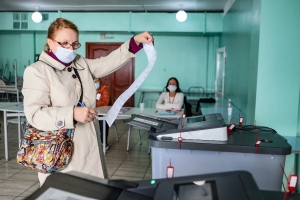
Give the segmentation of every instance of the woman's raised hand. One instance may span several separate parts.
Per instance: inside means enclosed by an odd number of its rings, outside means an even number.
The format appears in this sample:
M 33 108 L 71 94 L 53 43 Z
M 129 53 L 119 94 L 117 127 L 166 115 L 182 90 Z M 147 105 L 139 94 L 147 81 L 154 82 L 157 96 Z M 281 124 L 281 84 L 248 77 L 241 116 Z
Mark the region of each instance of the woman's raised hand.
M 153 44 L 154 43 L 154 39 L 150 33 L 148 32 L 144 32 L 139 34 L 134 36 L 134 40 L 138 46 L 141 43 Z

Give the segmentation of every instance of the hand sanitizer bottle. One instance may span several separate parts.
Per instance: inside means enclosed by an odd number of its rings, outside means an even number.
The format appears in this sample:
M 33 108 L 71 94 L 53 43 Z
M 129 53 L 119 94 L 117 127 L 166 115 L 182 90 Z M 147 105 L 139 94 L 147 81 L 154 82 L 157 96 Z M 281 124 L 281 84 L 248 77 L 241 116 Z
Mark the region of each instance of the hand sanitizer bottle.
M 231 103 L 231 99 L 228 99 L 228 116 L 231 116 L 232 114 L 232 108 Z

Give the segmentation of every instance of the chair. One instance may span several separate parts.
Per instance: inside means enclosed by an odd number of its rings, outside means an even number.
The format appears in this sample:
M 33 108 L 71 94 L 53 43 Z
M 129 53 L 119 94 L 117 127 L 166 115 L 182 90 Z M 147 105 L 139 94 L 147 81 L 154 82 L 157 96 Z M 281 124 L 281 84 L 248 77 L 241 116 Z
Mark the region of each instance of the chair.
M 26 128 L 27 122 L 26 117 L 20 117 L 21 125 L 22 132 L 24 133 Z M 9 123 L 18 124 L 18 118 L 11 118 L 7 120 L 7 128 L 9 124 Z
M 188 93 L 187 95 L 189 96 L 188 100 L 189 98 L 189 102 L 193 105 L 191 106 L 195 106 L 197 105 L 197 101 L 200 99 L 201 95 L 205 94 L 205 89 L 203 87 L 199 86 L 191 86 L 190 88 L 189 86 Z
M 186 116 L 187 117 L 193 116 L 192 109 L 192 105 L 191 104 L 187 102 L 187 99 L 185 95 L 184 97 L 184 102 L 183 106 L 184 110 L 184 113 Z
M 200 94 L 204 94 L 205 93 L 205 89 L 203 87 L 199 86 L 193 86 L 189 87 L 188 91 L 188 95 L 192 96 L 196 96 Z
M 117 126 L 115 122 L 114 121 L 112 125 L 114 125 L 114 128 L 116 137 L 116 141 L 119 142 L 118 135 Z
M 139 139 L 140 146 L 142 143 L 140 131 L 140 128 L 135 127 L 131 125 L 129 128 L 128 133 L 127 149 L 127 151 L 129 151 L 130 141 L 131 129 L 134 128 L 138 129 Z M 143 101 L 145 109 L 146 108 L 152 108 L 154 106 L 155 108 L 157 100 L 158 99 L 147 99 Z M 149 145 L 148 152 L 149 154 L 151 151 L 151 149 Z
M 147 99 L 145 100 L 144 100 L 143 104 L 144 102 L 145 106 L 144 104 L 145 108 L 155 108 L 156 106 L 157 99 Z
M 133 128 L 137 128 L 134 126 L 130 125 L 129 129 L 128 130 L 128 136 L 127 147 L 127 151 L 129 151 L 130 141 L 131 129 Z M 138 128 L 139 140 L 140 146 L 142 144 L 140 130 L 138 127 L 137 130 Z
M 118 135 L 117 126 L 115 122 L 115 120 L 112 125 L 114 126 L 115 133 L 116 137 L 116 141 L 119 142 Z M 112 96 L 111 97 L 111 103 L 113 104 L 117 98 L 116 98 Z

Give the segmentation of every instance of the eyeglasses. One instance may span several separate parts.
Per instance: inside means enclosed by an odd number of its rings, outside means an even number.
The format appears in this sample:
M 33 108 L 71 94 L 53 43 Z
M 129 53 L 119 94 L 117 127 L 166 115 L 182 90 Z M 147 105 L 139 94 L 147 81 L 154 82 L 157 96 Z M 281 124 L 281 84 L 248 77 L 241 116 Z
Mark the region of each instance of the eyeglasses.
M 64 48 L 68 48 L 67 49 L 71 47 L 69 46 L 72 46 L 74 50 L 75 50 L 81 47 L 81 44 L 78 42 L 71 43 L 65 42 L 59 42 L 53 39 L 55 41 L 61 46 Z

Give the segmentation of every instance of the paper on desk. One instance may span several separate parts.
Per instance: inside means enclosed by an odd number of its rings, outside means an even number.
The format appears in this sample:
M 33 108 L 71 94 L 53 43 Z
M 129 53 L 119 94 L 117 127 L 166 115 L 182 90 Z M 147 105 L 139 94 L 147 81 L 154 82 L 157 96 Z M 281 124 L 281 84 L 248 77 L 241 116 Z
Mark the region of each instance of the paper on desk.
M 153 45 L 150 45 L 143 43 L 143 48 L 147 56 L 148 60 L 148 65 L 146 68 L 132 84 L 127 90 L 120 95 L 111 108 L 107 114 L 105 118 L 108 125 L 111 126 L 115 120 L 120 110 L 124 104 L 136 91 L 144 81 L 149 74 L 153 67 L 155 63 L 156 59 L 156 51 Z

